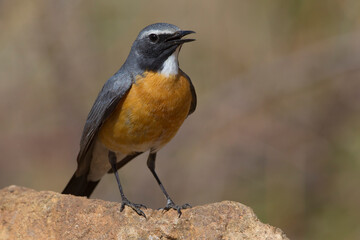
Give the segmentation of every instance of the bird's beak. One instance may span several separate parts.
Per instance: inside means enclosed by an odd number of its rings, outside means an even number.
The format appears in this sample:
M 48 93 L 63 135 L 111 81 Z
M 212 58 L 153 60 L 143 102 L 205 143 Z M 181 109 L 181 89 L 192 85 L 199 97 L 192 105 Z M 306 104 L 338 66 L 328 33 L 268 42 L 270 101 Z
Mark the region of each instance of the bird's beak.
M 175 44 L 183 44 L 183 43 L 195 41 L 195 39 L 182 39 L 182 37 L 196 32 L 192 31 L 188 30 L 189 31 L 179 31 L 175 32 L 175 33 L 165 40 L 165 42 L 169 42 Z

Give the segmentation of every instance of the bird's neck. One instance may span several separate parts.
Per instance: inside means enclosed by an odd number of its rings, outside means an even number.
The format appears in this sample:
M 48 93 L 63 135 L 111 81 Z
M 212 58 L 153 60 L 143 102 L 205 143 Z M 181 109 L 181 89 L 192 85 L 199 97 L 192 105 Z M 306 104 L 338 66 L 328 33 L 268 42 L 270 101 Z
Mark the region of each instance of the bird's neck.
M 167 76 L 173 75 L 177 75 L 179 71 L 179 67 L 178 56 L 180 49 L 180 47 L 179 47 L 164 61 L 161 68 L 158 72 L 159 73 L 162 75 Z

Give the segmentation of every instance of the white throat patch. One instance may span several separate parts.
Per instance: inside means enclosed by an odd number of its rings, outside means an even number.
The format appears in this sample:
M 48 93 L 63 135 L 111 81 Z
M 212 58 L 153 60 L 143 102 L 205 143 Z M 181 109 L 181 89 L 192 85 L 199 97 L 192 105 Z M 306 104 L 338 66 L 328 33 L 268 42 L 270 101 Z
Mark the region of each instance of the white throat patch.
M 168 57 L 166 61 L 164 61 L 164 62 L 161 69 L 159 73 L 166 76 L 175 75 L 177 75 L 179 70 L 178 55 L 179 55 L 180 47 L 178 47 L 173 54 Z

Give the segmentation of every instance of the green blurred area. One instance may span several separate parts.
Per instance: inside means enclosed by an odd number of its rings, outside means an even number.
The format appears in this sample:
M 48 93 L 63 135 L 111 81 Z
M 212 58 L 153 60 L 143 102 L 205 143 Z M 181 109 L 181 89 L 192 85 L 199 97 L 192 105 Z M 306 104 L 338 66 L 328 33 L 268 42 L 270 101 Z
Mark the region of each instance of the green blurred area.
M 53 0 L 15 1 L 0 0 L 0 153 L 0 188 L 15 184 L 41 190 L 61 191 L 76 168 L 76 159 L 81 132 L 87 115 L 102 85 L 123 63 L 138 32 L 146 25 L 157 22 L 170 22 L 182 28 L 196 31 L 196 42 L 184 46 L 180 55 L 180 66 L 192 79 L 198 94 L 198 109 L 187 120 L 177 135 L 158 155 L 157 165 L 158 173 L 174 200 L 180 204 L 187 202 L 196 205 L 225 200 L 239 201 L 252 207 L 261 220 L 281 228 L 292 239 L 360 239 L 360 190 L 360 2 L 355 0 L 319 1 L 306 0 L 300 1 L 120 1 L 57 1 Z M 159 188 L 146 167 L 144 154 L 119 171 L 126 194 L 132 201 L 144 203 L 152 208 L 162 207 L 165 203 Z M 107 175 L 95 191 L 93 197 L 117 202 L 120 198 L 113 176 Z

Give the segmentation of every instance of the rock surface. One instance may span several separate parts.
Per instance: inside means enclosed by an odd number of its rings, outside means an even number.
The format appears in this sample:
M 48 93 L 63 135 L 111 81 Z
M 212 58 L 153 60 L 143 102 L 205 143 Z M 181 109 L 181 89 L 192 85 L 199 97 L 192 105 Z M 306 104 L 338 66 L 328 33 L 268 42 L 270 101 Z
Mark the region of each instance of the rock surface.
M 165 212 L 149 209 L 144 210 L 147 218 L 139 216 L 131 209 L 126 206 L 123 212 L 119 212 L 120 204 L 118 203 L 59 194 L 54 192 L 46 191 L 39 192 L 22 187 L 11 186 L 0 190 L 0 239 L 264 239 L 268 240 L 275 239 L 287 239 L 284 233 L 279 229 L 260 222 L 250 208 L 239 203 L 227 201 L 195 207 L 183 211 L 182 215 L 179 219 L 176 211 Z

